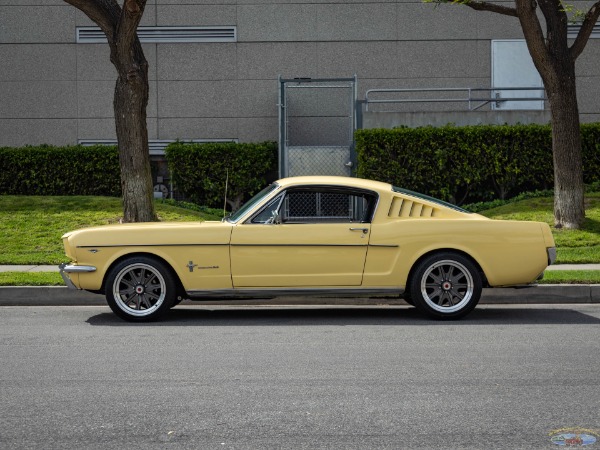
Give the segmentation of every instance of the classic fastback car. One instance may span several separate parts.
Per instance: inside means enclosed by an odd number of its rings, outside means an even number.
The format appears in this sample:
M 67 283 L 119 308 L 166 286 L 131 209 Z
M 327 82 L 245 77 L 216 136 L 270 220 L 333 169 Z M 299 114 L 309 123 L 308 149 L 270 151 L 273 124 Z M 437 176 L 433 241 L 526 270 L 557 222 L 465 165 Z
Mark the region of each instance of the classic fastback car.
M 264 189 L 238 210 L 220 222 L 156 223 L 110 225 L 84 229 L 65 234 L 63 238 L 66 254 L 73 262 L 59 266 L 65 282 L 71 287 L 105 294 L 109 307 L 121 318 L 132 321 L 144 321 L 158 318 L 184 298 L 195 299 L 238 296 L 403 294 L 405 299 L 421 311 L 436 318 L 459 318 L 471 312 L 480 299 L 483 287 L 523 285 L 535 281 L 555 258 L 555 244 L 549 227 L 546 223 L 491 220 L 430 197 L 379 182 L 343 177 L 298 177 L 279 180 Z

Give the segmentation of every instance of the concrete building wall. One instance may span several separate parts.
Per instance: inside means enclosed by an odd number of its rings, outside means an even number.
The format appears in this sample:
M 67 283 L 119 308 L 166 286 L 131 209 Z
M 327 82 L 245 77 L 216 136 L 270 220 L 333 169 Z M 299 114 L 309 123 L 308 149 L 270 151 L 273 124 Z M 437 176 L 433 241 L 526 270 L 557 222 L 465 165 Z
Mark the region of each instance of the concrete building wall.
M 241 141 L 276 140 L 278 135 L 277 78 L 310 77 L 317 78 L 358 76 L 358 96 L 363 99 L 366 90 L 374 88 L 463 87 L 489 87 L 491 74 L 491 39 L 521 39 L 522 35 L 517 20 L 488 13 L 479 13 L 463 7 L 430 5 L 415 1 L 329 0 L 148 0 L 142 25 L 173 26 L 236 26 L 237 43 L 195 43 L 143 44 L 150 67 L 150 99 L 148 107 L 149 139 L 237 139 Z M 81 139 L 115 139 L 112 103 L 115 72 L 109 61 L 108 46 L 104 44 L 76 44 L 75 27 L 93 25 L 81 12 L 59 0 L 2 0 L 0 7 L 0 147 L 41 143 L 72 144 Z M 593 39 L 578 62 L 580 108 L 583 121 L 600 121 L 600 39 Z

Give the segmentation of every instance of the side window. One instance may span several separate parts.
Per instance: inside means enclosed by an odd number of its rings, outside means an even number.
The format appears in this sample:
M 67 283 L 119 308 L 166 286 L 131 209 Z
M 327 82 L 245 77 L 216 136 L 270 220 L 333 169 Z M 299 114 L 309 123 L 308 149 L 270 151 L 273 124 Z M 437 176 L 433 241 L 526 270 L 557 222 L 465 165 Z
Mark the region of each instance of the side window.
M 377 197 L 374 193 L 351 190 L 319 188 L 292 188 L 274 198 L 248 221 L 252 224 L 297 223 L 363 223 L 370 222 L 373 214 Z
M 352 192 L 345 192 L 337 190 L 288 190 L 281 207 L 280 218 L 283 223 L 334 223 L 357 222 L 370 222 L 375 195 Z
M 257 214 L 251 219 L 250 223 L 255 224 L 264 224 L 273 223 L 277 221 L 279 212 L 280 205 L 282 201 L 283 195 L 279 195 L 271 201 Z

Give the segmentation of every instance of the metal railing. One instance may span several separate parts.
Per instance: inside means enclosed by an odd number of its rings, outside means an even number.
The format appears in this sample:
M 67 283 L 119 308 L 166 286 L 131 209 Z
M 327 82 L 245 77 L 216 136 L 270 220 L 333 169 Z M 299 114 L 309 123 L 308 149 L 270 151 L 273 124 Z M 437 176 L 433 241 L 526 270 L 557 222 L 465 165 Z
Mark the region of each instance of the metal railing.
M 502 102 L 539 101 L 544 101 L 548 99 L 544 96 L 532 97 L 531 96 L 519 97 L 500 97 L 500 92 L 514 92 L 525 91 L 529 92 L 534 91 L 543 92 L 545 88 L 539 87 L 497 87 L 493 88 L 430 88 L 408 89 L 371 89 L 366 91 L 364 103 L 365 105 L 365 111 L 369 111 L 369 105 L 382 104 L 417 103 L 426 103 L 449 102 L 468 103 L 468 107 L 470 111 L 474 111 L 487 105 L 493 103 L 499 108 Z M 465 95 L 448 97 L 444 96 L 441 97 L 411 98 L 390 98 L 376 99 L 371 97 L 376 94 L 412 94 L 414 93 L 446 93 L 450 94 L 461 93 Z M 482 95 L 482 93 L 488 93 L 488 95 Z

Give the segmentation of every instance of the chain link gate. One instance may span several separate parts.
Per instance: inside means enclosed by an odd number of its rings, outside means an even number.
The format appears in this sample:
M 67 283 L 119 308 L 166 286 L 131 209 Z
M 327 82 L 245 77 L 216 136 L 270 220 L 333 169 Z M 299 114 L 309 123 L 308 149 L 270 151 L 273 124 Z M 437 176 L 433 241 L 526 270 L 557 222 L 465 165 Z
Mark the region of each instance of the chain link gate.
M 357 81 L 356 76 L 349 78 L 321 79 L 300 78 L 286 79 L 279 78 L 279 171 L 281 177 L 308 175 L 326 175 L 351 176 L 355 164 L 354 143 L 354 132 L 356 128 L 356 119 Z

